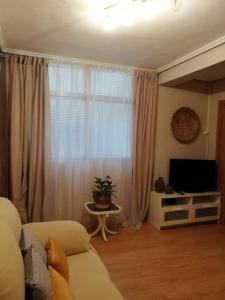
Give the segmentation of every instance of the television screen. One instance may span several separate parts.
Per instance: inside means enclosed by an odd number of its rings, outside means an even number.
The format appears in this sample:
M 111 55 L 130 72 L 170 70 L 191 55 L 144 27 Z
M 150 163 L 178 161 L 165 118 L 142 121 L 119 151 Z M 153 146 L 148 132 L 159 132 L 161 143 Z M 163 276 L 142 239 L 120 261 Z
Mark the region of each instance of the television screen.
M 215 160 L 206 160 L 184 159 L 170 159 L 169 179 L 169 183 L 173 188 L 177 192 L 182 192 L 197 193 L 211 191 L 217 191 L 217 169 Z

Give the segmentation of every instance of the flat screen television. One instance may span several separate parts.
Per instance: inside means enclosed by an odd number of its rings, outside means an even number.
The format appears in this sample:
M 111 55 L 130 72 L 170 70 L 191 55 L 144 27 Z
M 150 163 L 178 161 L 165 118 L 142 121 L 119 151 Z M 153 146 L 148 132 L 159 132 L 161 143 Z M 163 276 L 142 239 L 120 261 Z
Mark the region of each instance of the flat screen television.
M 173 189 L 177 192 L 198 193 L 210 191 L 217 191 L 217 168 L 215 160 L 208 160 L 186 159 L 170 159 L 169 176 L 169 184 L 172 185 Z

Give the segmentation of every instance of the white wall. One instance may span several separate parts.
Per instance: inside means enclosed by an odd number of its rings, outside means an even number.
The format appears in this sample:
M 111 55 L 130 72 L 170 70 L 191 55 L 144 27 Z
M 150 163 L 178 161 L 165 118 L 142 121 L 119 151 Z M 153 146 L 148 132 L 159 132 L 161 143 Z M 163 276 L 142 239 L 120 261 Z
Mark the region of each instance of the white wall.
M 157 119 L 156 138 L 155 159 L 154 176 L 154 180 L 161 175 L 166 181 L 168 180 L 169 164 L 169 158 L 191 158 L 202 159 L 206 158 L 208 141 L 208 137 L 204 133 L 206 127 L 207 119 L 208 95 L 194 92 L 159 86 L 158 105 Z M 199 115 L 201 122 L 201 131 L 199 137 L 193 142 L 189 144 L 183 144 L 177 141 L 172 134 L 171 127 L 171 120 L 174 112 L 182 106 L 187 106 L 193 109 Z

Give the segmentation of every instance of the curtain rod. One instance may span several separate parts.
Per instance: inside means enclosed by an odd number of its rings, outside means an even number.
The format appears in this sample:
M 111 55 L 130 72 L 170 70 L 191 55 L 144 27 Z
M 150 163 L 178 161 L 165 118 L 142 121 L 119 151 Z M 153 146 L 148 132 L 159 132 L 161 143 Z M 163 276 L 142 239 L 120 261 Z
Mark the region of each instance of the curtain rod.
M 66 57 L 48 54 L 21 50 L 6 48 L 0 55 L 3 55 L 3 57 L 7 54 L 12 54 L 26 56 L 38 57 L 47 59 L 49 61 L 56 61 L 67 62 L 76 63 L 91 64 L 93 65 L 120 69 L 132 71 L 137 70 L 152 72 L 156 72 L 156 70 L 148 68 L 144 68 L 126 65 L 119 65 L 110 63 L 95 61 L 82 59 L 80 58 Z

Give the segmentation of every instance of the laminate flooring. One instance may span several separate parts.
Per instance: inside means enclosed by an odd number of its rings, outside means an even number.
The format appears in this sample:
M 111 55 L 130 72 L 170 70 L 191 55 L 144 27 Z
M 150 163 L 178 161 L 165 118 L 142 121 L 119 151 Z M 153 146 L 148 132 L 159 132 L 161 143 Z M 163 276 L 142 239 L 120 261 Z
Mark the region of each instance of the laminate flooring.
M 125 228 L 119 228 L 118 235 L 113 236 L 109 235 L 109 240 L 106 244 L 100 235 L 92 238 L 91 243 L 95 247 L 104 263 L 108 269 L 112 279 L 126 300 L 195 300 L 199 299 L 204 300 L 225 300 L 225 225 L 215 224 L 208 224 L 166 229 L 159 231 L 155 229 L 150 225 L 146 224 L 138 231 Z

